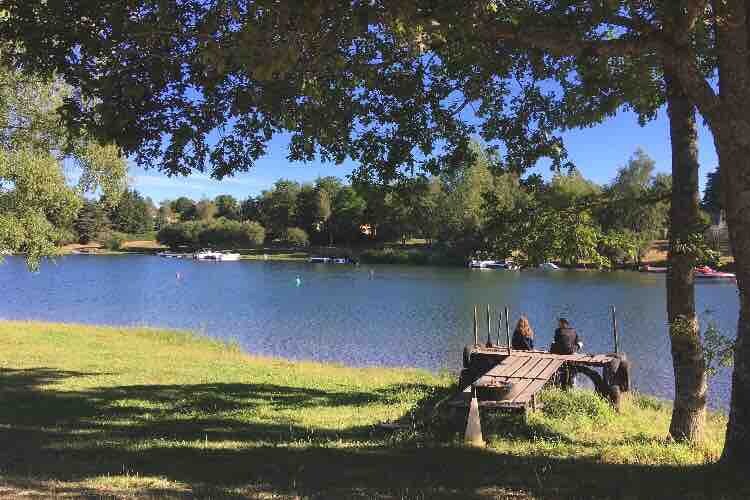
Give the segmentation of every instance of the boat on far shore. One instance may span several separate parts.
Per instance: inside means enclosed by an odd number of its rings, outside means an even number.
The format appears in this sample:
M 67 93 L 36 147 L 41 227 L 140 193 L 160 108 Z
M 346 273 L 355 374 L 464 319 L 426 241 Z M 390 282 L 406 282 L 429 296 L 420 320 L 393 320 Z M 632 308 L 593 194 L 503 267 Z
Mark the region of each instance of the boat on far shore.
M 483 260 L 473 259 L 468 262 L 468 267 L 474 269 L 491 269 L 498 270 L 496 269 L 507 270 L 517 270 L 518 266 L 514 265 L 512 262 L 504 260 Z
M 320 257 L 312 256 L 307 260 L 311 263 L 322 263 L 345 264 L 357 264 L 357 261 L 352 258 L 348 257 Z
M 640 271 L 642 272 L 653 273 L 666 273 L 667 271 L 667 267 L 659 267 L 647 265 L 645 265 L 640 267 Z
M 211 261 L 239 261 L 241 257 L 240 253 L 222 252 L 217 252 L 208 250 L 204 250 L 195 254 L 194 258 L 198 260 Z
M 735 273 L 723 272 L 715 270 L 708 266 L 699 266 L 694 269 L 694 277 L 697 279 L 724 279 L 731 280 L 736 279 Z M 642 272 L 653 273 L 659 273 L 663 274 L 668 272 L 668 267 L 658 267 L 646 265 L 638 269 Z
M 723 272 L 717 271 L 707 266 L 700 266 L 695 268 L 694 273 L 694 277 L 697 279 L 723 279 L 736 280 L 736 275 L 733 273 Z
M 538 266 L 539 269 L 544 270 L 558 270 L 561 268 L 560 267 L 552 262 L 546 262 Z

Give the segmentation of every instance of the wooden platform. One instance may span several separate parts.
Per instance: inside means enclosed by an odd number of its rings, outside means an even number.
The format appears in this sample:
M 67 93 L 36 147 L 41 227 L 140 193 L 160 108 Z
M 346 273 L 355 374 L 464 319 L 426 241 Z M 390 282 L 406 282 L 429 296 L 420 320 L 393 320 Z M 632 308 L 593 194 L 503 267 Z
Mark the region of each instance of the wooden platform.
M 472 359 L 483 358 L 496 358 L 497 363 L 481 375 L 452 399 L 448 404 L 454 407 L 467 407 L 473 391 L 477 390 L 480 408 L 516 409 L 537 408 L 535 396 L 554 376 L 565 365 L 570 366 L 602 368 L 608 366 L 617 356 L 613 354 L 582 354 L 562 355 L 541 351 L 509 351 L 504 347 L 476 347 L 471 353 Z M 485 396 L 497 389 L 497 397 Z

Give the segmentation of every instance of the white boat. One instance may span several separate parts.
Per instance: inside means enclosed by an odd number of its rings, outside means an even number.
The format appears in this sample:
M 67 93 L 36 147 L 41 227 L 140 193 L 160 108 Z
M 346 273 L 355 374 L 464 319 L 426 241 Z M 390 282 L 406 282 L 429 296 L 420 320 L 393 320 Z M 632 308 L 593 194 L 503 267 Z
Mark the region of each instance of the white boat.
M 241 258 L 241 254 L 237 253 L 229 252 L 222 252 L 221 254 L 222 256 L 220 260 L 225 261 L 239 261 Z
M 179 259 L 184 258 L 184 254 L 171 252 L 162 251 L 164 252 L 159 252 L 155 255 L 162 257 L 169 258 L 175 258 Z
M 356 262 L 351 259 L 346 257 L 311 257 L 307 260 L 312 263 L 323 263 L 344 264 L 353 264 Z
M 518 268 L 511 263 L 503 260 L 480 260 L 474 259 L 468 262 L 468 268 L 479 269 L 493 269 L 514 270 Z
M 558 270 L 561 268 L 555 264 L 551 262 L 546 262 L 540 265 L 539 264 L 539 269 L 546 270 Z
M 195 254 L 194 258 L 198 260 L 217 261 L 238 261 L 241 257 L 239 253 L 221 252 L 217 252 L 208 250 L 204 250 Z

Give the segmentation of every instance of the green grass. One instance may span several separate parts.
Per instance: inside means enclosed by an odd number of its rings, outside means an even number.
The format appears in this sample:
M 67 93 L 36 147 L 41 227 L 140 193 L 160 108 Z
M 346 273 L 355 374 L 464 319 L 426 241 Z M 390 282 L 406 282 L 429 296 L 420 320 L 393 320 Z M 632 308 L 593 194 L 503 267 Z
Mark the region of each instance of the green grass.
M 304 249 L 291 250 L 289 249 L 263 248 L 258 249 L 254 249 L 238 250 L 242 255 L 242 259 L 251 260 L 285 261 L 307 261 L 310 256 L 310 252 Z
M 747 496 L 747 480 L 733 479 L 713 465 L 721 450 L 725 417 L 711 414 L 704 443 L 692 446 L 667 442 L 669 404 L 639 395 L 626 397 L 619 415 L 589 391 L 547 391 L 541 397 L 545 409 L 527 417 L 482 414 L 487 449 L 470 449 L 461 445 L 462 415 L 452 417 L 436 403 L 452 392 L 451 378 L 411 369 L 357 368 L 247 356 L 233 343 L 222 343 L 188 333 L 145 328 L 130 329 L 27 322 L 0 322 L 0 497 L 66 496 L 258 498 L 457 498 L 664 497 L 687 498 Z M 400 431 L 382 430 L 377 424 L 386 421 L 403 423 Z

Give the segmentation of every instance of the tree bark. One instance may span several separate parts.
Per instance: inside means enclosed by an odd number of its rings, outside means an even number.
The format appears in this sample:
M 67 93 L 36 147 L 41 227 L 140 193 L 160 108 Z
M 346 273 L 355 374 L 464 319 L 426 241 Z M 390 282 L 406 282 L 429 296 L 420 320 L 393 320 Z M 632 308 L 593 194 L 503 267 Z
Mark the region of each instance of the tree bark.
M 716 11 L 716 41 L 719 66 L 719 93 L 721 100 L 721 119 L 713 123 L 711 127 L 718 155 L 722 188 L 725 195 L 727 219 L 731 246 L 735 261 L 740 303 L 735 354 L 729 419 L 722 461 L 726 464 L 746 467 L 750 462 L 750 118 L 750 66 L 747 53 L 750 49 L 749 36 L 747 2 L 742 0 L 730 0 L 713 4 Z
M 747 466 L 750 462 L 750 229 L 750 169 L 747 164 L 750 157 L 750 137 L 720 137 L 717 142 L 722 180 L 722 189 L 726 195 L 726 208 L 731 247 L 735 261 L 740 303 L 740 311 L 737 329 L 737 341 L 734 354 L 734 365 L 729 418 L 722 461 L 730 465 Z
M 667 102 L 672 150 L 672 172 L 673 180 L 671 197 L 670 220 L 669 270 L 667 276 L 667 308 L 675 382 L 675 395 L 670 430 L 671 437 L 680 441 L 697 441 L 701 438 L 704 427 L 707 383 L 705 362 L 695 308 L 694 287 L 694 272 L 695 260 L 684 245 L 691 233 L 699 229 L 699 202 L 697 133 L 694 107 L 675 79 L 666 74 L 665 78 L 667 85 Z

